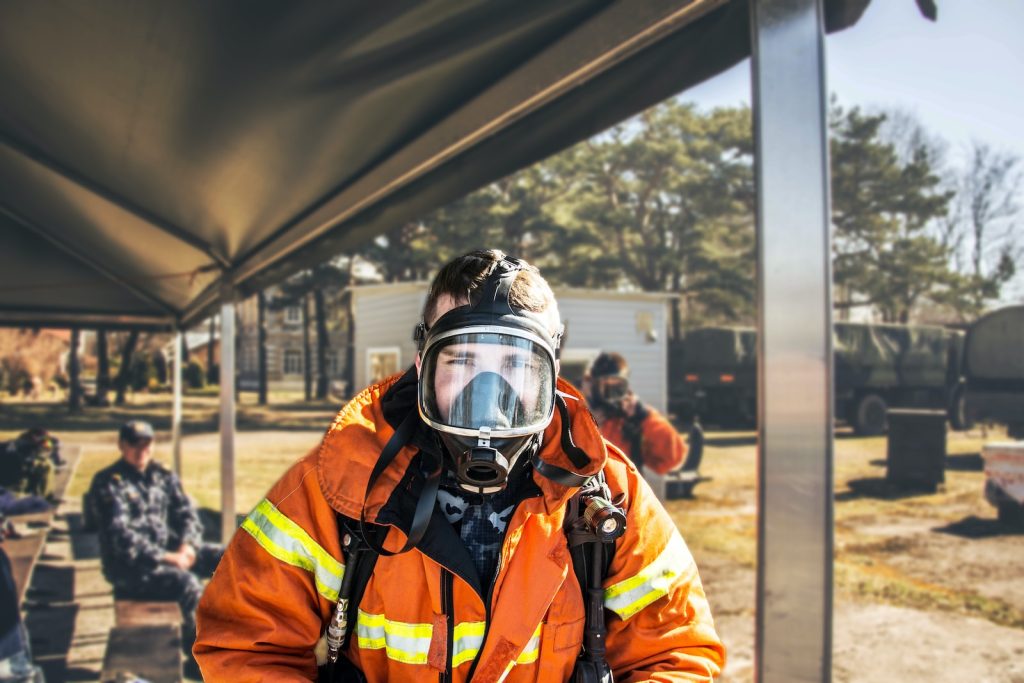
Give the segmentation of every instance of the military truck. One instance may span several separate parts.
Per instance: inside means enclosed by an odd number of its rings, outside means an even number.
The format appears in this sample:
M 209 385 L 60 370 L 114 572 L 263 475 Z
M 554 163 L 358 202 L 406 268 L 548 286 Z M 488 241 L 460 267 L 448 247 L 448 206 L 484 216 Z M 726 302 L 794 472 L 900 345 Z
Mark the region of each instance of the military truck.
M 727 427 L 752 426 L 756 421 L 756 333 L 752 327 L 711 326 L 691 329 L 680 339 L 670 343 L 669 372 L 669 411 L 686 423 L 694 416 L 698 416 L 705 422 Z
M 834 323 L 834 376 L 836 417 L 849 423 L 859 435 L 883 434 L 887 428 L 886 412 L 891 407 L 935 408 L 949 411 L 959 380 L 964 333 L 936 326 L 847 323 Z M 670 363 L 670 410 L 684 420 L 696 413 L 706 422 L 727 426 L 752 426 L 756 419 L 756 333 L 752 327 L 704 327 L 691 330 L 672 348 Z
M 1005 425 L 1012 438 L 1024 438 L 1024 304 L 1000 309 L 981 317 L 968 328 L 964 344 L 962 381 L 957 388 L 954 398 L 954 427 L 964 429 L 976 422 L 989 422 Z

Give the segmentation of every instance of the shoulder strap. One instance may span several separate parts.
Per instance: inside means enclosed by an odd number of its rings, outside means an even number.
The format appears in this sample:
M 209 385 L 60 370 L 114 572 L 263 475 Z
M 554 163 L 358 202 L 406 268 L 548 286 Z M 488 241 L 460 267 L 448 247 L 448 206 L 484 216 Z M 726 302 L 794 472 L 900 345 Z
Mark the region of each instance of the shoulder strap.
M 603 581 L 609 570 L 616 548 L 615 541 L 603 541 L 598 538 L 585 518 L 588 497 L 601 497 L 610 498 L 610 492 L 602 470 L 576 492 L 570 500 L 566 516 L 566 531 L 573 568 L 581 590 L 585 608 L 585 629 L 582 646 L 570 681 L 589 683 L 594 682 L 609 683 L 614 679 L 605 657 L 605 639 L 607 632 L 603 599 Z
M 382 543 L 388 529 L 384 526 L 358 522 L 338 513 L 337 518 L 341 546 L 345 563 L 344 578 L 350 581 L 347 587 L 343 585 L 339 592 L 339 600 L 344 597 L 348 598 L 347 623 L 352 625 L 342 639 L 340 651 L 346 648 L 357 618 L 358 608 L 379 556 L 373 546 Z M 370 536 L 371 540 L 366 540 L 361 534 Z

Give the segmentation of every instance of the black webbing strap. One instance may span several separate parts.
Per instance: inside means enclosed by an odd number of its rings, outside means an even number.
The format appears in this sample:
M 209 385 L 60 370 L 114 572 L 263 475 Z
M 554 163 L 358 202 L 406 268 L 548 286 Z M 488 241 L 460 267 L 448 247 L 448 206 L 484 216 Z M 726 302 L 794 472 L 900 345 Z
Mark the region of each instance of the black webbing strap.
M 556 394 L 556 403 L 562 424 L 561 435 L 561 446 L 575 467 L 581 468 L 586 467 L 590 461 L 589 455 L 574 443 L 569 425 L 570 418 L 568 408 L 562 395 Z M 592 478 L 588 475 L 583 475 L 543 461 L 539 458 L 539 448 L 532 456 L 531 462 L 536 471 L 543 476 L 557 483 L 567 487 L 582 487 Z
M 363 505 L 360 511 L 359 528 L 360 535 L 371 549 L 380 555 L 391 556 L 405 552 L 416 546 L 422 538 L 431 518 L 443 469 L 443 461 L 439 456 L 434 470 L 422 472 L 424 479 L 423 489 L 417 502 L 406 544 L 396 552 L 387 550 L 367 533 L 367 523 L 365 517 L 365 506 L 374 485 L 379 477 L 402 449 L 410 440 L 419 417 L 415 408 L 408 413 L 387 443 L 381 453 L 368 479 Z M 421 456 L 425 458 L 428 454 L 421 450 Z

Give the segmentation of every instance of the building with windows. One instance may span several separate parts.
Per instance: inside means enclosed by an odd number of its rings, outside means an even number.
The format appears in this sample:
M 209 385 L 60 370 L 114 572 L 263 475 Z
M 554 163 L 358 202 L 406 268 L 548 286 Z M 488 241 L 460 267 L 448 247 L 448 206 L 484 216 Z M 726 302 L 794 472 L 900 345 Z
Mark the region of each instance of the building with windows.
M 561 356 L 561 376 L 578 385 L 588 364 L 602 350 L 615 351 L 622 354 L 630 364 L 630 384 L 643 399 L 658 410 L 665 411 L 667 405 L 668 357 L 667 337 L 672 293 L 626 292 L 555 287 L 554 291 L 566 329 Z M 416 350 L 412 335 L 426 297 L 429 282 L 408 282 L 356 286 L 348 288 L 342 298 L 349 297 L 354 327 L 352 331 L 352 383 L 356 390 L 413 365 Z
M 306 350 L 307 336 L 304 332 L 302 305 L 275 306 L 271 304 L 280 292 L 277 288 L 270 288 L 263 293 L 266 298 L 265 317 L 268 383 L 271 390 L 303 390 L 306 362 L 310 364 L 312 381 L 316 383 L 317 369 L 316 323 L 313 302 L 308 302 L 308 360 Z M 258 299 L 254 296 L 237 305 L 238 327 L 238 362 L 240 389 L 253 391 L 258 388 L 259 372 Z M 331 393 L 341 396 L 346 395 L 347 384 L 344 374 L 344 363 L 347 334 L 344 323 L 345 314 L 338 294 L 326 294 L 328 340 L 327 371 Z

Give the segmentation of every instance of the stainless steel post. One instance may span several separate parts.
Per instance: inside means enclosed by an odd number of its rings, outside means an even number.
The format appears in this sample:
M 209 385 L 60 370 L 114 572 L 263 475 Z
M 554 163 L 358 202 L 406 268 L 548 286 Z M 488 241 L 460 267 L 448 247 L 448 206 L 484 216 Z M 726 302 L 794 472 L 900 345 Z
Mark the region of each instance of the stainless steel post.
M 174 336 L 173 366 L 172 379 L 172 404 L 171 437 L 174 470 L 180 479 L 183 475 L 182 470 L 181 439 L 182 403 L 182 370 L 181 366 L 183 354 L 181 349 L 182 341 L 182 334 L 180 329 L 176 328 Z
M 220 368 L 219 373 L 221 412 L 220 420 L 221 452 L 221 512 L 222 516 L 221 531 L 222 540 L 225 544 L 229 541 L 235 530 L 236 505 L 235 500 L 235 439 L 236 417 L 235 392 L 235 309 L 232 291 L 226 289 L 222 296 L 220 350 Z
M 833 422 L 829 189 L 823 18 L 821 0 L 754 0 L 752 4 L 753 82 L 757 182 L 759 443 L 758 560 L 755 674 L 759 683 L 831 681 L 833 509 Z

